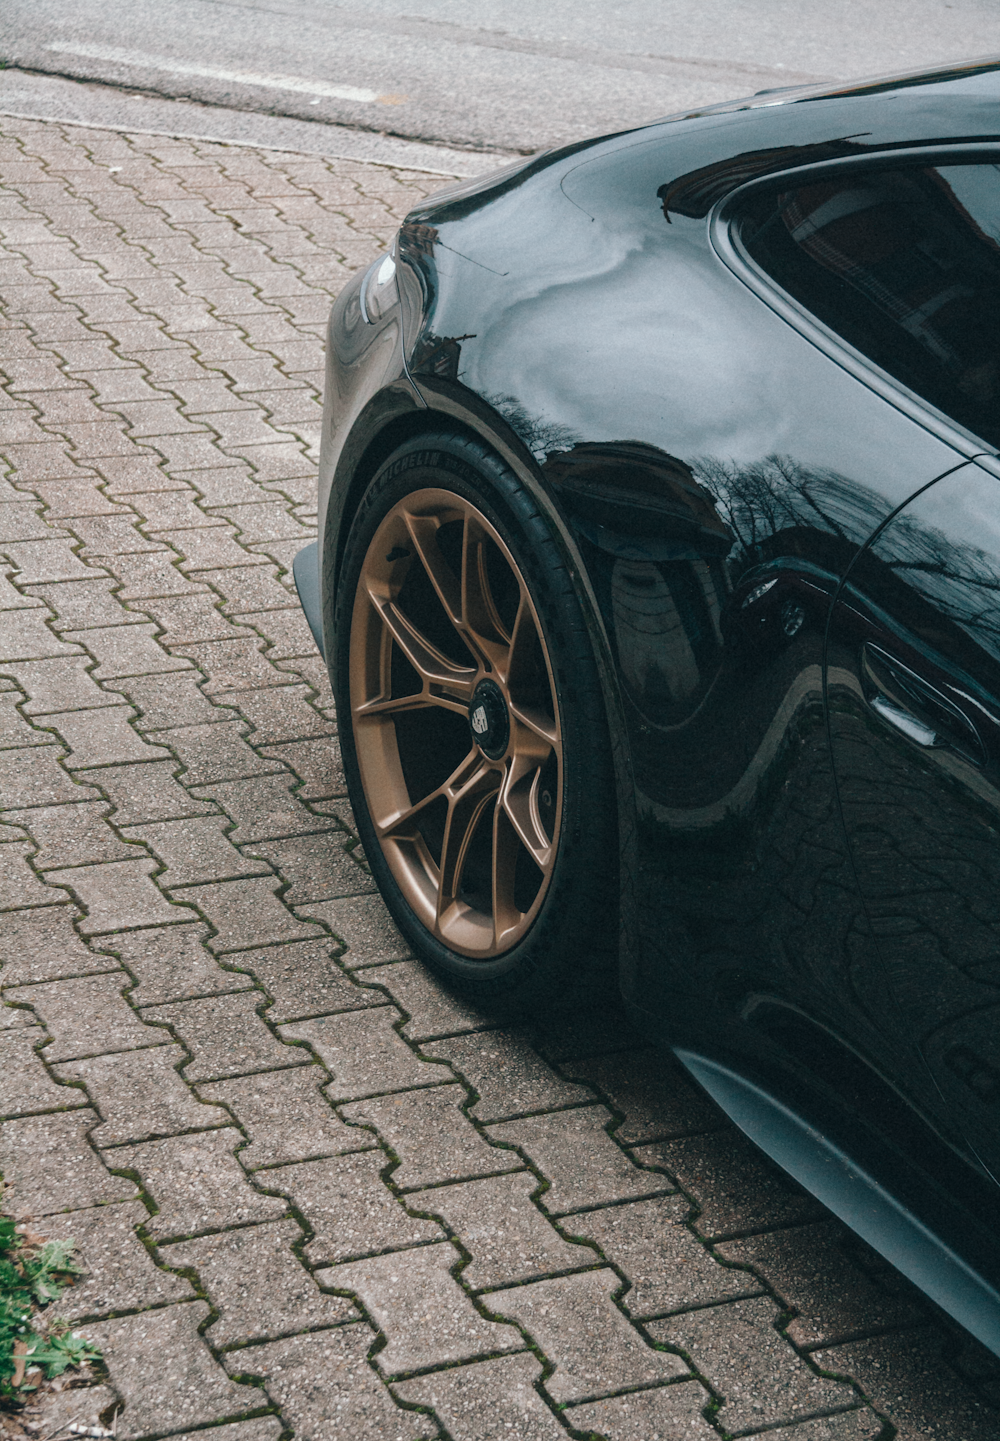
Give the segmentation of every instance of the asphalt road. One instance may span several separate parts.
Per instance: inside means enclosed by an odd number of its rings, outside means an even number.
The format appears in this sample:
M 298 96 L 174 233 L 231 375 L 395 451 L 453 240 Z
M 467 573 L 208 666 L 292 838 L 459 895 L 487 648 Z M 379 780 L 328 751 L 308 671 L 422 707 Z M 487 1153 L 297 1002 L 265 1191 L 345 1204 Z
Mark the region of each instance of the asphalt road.
M 783 85 L 874 74 L 1000 51 L 1000 5 L 990 0 L 696 0 L 631 0 L 618 4 L 585 0 L 403 0 L 159 0 L 5 0 L 0 15 L 0 58 L 23 69 L 108 83 L 137 92 L 330 123 L 465 148 L 524 151 L 638 123 L 672 111 Z

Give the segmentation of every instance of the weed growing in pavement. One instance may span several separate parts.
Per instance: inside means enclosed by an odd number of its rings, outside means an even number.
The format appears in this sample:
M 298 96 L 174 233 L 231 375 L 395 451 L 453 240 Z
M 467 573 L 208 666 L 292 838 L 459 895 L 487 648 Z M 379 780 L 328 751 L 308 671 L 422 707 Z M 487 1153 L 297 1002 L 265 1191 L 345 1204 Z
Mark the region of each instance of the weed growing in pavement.
M 82 1270 L 74 1261 L 74 1241 L 47 1241 L 17 1229 L 13 1220 L 0 1215 L 0 1406 L 23 1401 L 45 1379 L 51 1379 L 72 1368 L 100 1358 L 99 1349 L 59 1322 L 41 1331 L 34 1328 L 38 1316 Z

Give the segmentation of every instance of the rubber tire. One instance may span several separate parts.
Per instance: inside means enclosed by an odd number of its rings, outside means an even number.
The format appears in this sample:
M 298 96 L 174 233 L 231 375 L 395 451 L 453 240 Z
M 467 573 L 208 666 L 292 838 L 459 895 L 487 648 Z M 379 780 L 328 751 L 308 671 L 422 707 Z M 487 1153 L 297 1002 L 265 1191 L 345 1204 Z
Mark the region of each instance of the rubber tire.
M 492 1011 L 530 1010 L 543 1001 L 590 998 L 607 986 L 607 975 L 617 961 L 619 907 L 615 788 L 605 708 L 592 647 L 581 604 L 549 522 L 529 491 L 497 456 L 473 439 L 445 433 L 419 436 L 401 445 L 380 467 L 359 504 L 348 535 L 335 606 L 335 645 L 331 668 L 347 784 L 366 858 L 390 913 L 417 956 L 457 992 Z M 352 612 L 361 571 L 371 540 L 387 512 L 405 496 L 426 486 L 449 489 L 476 505 L 497 529 L 520 567 L 538 612 L 555 677 L 563 740 L 563 809 L 557 856 L 547 893 L 531 928 L 509 952 L 487 961 L 470 959 L 448 949 L 422 925 L 402 894 L 383 855 L 367 811 L 350 724 L 349 651 Z

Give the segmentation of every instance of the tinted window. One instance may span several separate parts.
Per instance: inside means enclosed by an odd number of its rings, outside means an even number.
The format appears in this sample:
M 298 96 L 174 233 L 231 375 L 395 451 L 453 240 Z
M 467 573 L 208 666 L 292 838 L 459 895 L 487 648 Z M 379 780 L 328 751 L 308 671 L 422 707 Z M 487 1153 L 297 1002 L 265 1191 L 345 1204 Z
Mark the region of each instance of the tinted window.
M 947 167 L 915 167 L 840 175 L 823 182 L 758 196 L 740 226 L 741 239 L 752 257 L 791 295 L 869 358 L 993 446 L 1000 444 L 1000 167 L 990 163 Z

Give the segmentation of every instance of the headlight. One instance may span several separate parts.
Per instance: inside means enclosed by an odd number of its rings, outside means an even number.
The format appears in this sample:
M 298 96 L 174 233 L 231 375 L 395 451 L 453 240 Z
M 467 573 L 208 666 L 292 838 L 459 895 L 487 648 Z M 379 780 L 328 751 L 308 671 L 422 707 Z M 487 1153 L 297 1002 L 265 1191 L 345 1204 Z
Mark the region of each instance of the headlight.
M 365 275 L 361 290 L 361 308 L 365 319 L 369 324 L 380 320 L 397 302 L 398 298 L 396 283 L 396 264 L 391 254 L 386 254 L 373 263 Z

